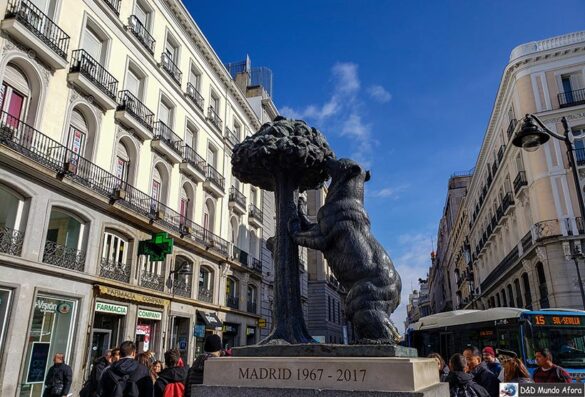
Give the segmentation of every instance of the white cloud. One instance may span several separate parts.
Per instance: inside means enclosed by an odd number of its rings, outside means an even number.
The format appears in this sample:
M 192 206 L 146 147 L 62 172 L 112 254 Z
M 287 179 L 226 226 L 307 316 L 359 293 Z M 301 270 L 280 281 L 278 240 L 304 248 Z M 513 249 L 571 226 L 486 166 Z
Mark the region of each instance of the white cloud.
M 381 189 L 377 190 L 369 191 L 367 193 L 368 197 L 379 198 L 386 198 L 399 199 L 399 193 L 403 192 L 408 187 L 403 185 L 404 186 L 390 187 L 385 187 Z
M 343 94 L 351 94 L 357 92 L 359 89 L 361 84 L 358 75 L 358 65 L 354 63 L 344 63 L 338 62 L 333 66 L 332 70 L 335 81 L 335 89 L 338 93 Z
M 392 98 L 392 96 L 385 88 L 380 85 L 373 85 L 368 88 L 368 94 L 374 99 L 381 103 L 384 103 L 389 102 Z

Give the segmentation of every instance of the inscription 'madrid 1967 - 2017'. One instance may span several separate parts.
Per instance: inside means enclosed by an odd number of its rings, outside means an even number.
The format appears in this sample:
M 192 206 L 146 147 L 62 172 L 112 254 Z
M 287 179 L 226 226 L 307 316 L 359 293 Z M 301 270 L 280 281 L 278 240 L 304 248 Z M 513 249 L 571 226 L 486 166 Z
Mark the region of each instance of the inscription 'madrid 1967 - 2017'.
M 283 368 L 249 367 L 247 368 L 239 368 L 238 378 L 246 380 L 279 380 L 302 381 L 320 381 L 324 379 L 330 379 L 339 382 L 364 382 L 366 377 L 367 369 L 336 369 L 333 373 L 321 368 L 299 368 L 295 369 Z

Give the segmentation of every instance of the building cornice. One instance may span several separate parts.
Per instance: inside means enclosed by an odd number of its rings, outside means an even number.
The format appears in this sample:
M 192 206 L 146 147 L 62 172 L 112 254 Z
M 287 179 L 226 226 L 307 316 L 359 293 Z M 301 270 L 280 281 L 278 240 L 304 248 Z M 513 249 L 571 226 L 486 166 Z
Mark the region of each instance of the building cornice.
M 175 16 L 188 37 L 191 39 L 193 45 L 203 54 L 218 77 L 242 107 L 254 128 L 259 130 L 260 122 L 246 98 L 236 85 L 231 76 L 205 36 L 181 0 L 161 0 Z

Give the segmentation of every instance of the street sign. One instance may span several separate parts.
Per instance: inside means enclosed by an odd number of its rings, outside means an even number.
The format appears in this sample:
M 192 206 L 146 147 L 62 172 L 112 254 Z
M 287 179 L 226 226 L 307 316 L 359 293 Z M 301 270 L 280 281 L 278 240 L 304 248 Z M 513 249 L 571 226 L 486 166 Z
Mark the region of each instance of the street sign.
M 149 256 L 151 262 L 164 261 L 166 256 L 167 255 L 172 253 L 174 243 L 173 239 L 168 237 L 168 233 L 164 232 L 153 234 L 151 240 L 144 240 L 139 242 L 138 251 L 138 255 L 144 255 Z
M 262 318 L 258 320 L 258 326 L 261 328 L 266 328 L 266 319 L 265 319 Z

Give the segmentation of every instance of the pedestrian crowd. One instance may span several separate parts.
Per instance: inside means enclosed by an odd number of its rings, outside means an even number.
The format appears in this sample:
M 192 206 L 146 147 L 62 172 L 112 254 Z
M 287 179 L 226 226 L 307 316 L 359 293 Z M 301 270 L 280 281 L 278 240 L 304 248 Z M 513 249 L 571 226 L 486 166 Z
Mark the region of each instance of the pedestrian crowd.
M 108 351 L 94 361 L 89 377 L 79 393 L 79 397 L 190 397 L 192 385 L 203 383 L 203 373 L 206 360 L 211 357 L 218 357 L 229 355 L 230 351 L 223 351 L 221 338 L 217 335 L 210 335 L 205 338 L 204 353 L 198 356 L 190 367 L 184 363 L 177 349 L 172 349 L 164 353 L 164 362 L 154 360 L 154 355 L 150 352 L 137 353 L 135 343 L 131 341 L 125 341 L 117 348 Z M 54 364 L 47 373 L 43 397 L 66 397 L 70 392 L 72 381 L 72 370 L 64 361 L 64 355 L 59 353 L 54 356 Z
M 437 353 L 432 353 L 427 357 L 434 358 L 437 363 L 440 381 L 449 383 L 450 397 L 499 397 L 499 382 L 512 383 L 568 383 L 572 382 L 570 374 L 558 365 L 554 364 L 551 352 L 546 348 L 535 350 L 535 360 L 538 367 L 531 377 L 525 365 L 515 352 L 504 350 L 498 350 L 498 358 L 493 347 L 487 346 L 481 352 L 476 346 L 467 346 L 462 353 L 457 353 L 451 356 L 448 363 Z

